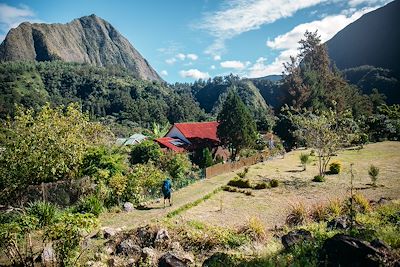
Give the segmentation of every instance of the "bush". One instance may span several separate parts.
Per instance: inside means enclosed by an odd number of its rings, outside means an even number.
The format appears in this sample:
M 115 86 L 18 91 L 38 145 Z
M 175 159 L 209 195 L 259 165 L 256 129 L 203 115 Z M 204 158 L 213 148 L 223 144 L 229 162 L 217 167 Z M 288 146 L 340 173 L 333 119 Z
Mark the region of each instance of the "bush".
M 324 182 L 325 181 L 325 177 L 320 175 L 316 175 L 312 180 L 312 181 L 317 182 Z
M 200 166 L 201 168 L 205 168 L 209 167 L 213 165 L 213 160 L 212 155 L 209 149 L 208 148 L 204 148 L 202 152 L 202 158 Z
M 324 221 L 328 219 L 328 213 L 327 209 L 324 205 L 320 204 L 318 204 L 313 206 L 310 212 L 310 216 L 315 222 L 319 222 Z
M 373 165 L 370 165 L 368 172 L 369 175 L 371 179 L 373 186 L 376 186 L 376 182 L 378 178 L 379 172 L 379 168 Z
M 257 190 L 266 189 L 268 186 L 269 185 L 265 182 L 259 182 L 261 183 L 257 183 L 253 188 Z
M 336 218 L 337 217 L 341 216 L 344 210 L 343 207 L 342 202 L 339 200 L 341 199 L 335 199 L 330 201 L 327 207 L 327 211 L 330 217 Z
M 172 179 L 175 190 L 186 186 L 195 181 L 197 177 L 194 173 L 191 172 L 192 168 L 192 164 L 187 154 L 183 153 L 175 153 L 171 152 L 165 154 L 161 157 L 158 165 L 162 171 L 169 173 Z
M 355 193 L 353 196 L 353 204 L 355 204 L 355 207 L 358 212 L 364 213 L 370 211 L 371 211 L 371 206 L 369 200 L 363 195 L 359 193 Z
M 156 162 L 159 160 L 162 155 L 161 147 L 155 142 L 151 140 L 146 140 L 141 143 L 133 146 L 130 153 L 130 162 L 132 165 L 137 164 L 144 164 L 151 160 L 151 161 Z
M 244 172 L 238 172 L 237 174 L 240 178 L 244 179 L 247 174 L 249 170 L 248 166 L 247 168 L 246 166 L 243 171 Z
M 56 219 L 59 211 L 57 207 L 54 205 L 50 203 L 41 201 L 35 201 L 37 202 L 29 203 L 27 208 L 26 209 L 27 214 L 29 215 L 37 218 L 39 226 L 42 227 L 47 226 L 53 223 Z
M 97 196 L 93 195 L 83 198 L 81 198 L 73 209 L 74 213 L 81 213 L 85 214 L 86 213 L 90 213 L 97 217 L 101 214 L 104 209 L 102 201 L 99 200 Z
M 127 176 L 127 185 L 122 198 L 123 201 L 129 201 L 133 203 L 138 203 L 142 201 L 146 198 L 151 198 L 160 196 L 162 183 L 168 175 L 154 165 L 150 163 L 146 164 L 137 164 Z M 172 176 L 172 187 L 175 188 L 175 180 Z
M 303 203 L 297 203 L 299 204 L 292 205 L 290 213 L 287 216 L 286 220 L 286 224 L 290 226 L 296 226 L 304 224 L 306 222 L 308 213 Z
M 341 170 L 341 163 L 337 162 L 332 162 L 329 166 L 329 173 L 332 174 L 339 174 Z
M 267 234 L 266 233 L 265 226 L 261 220 L 257 217 L 251 217 L 245 226 L 242 227 L 239 231 L 244 234 L 250 237 L 251 240 L 255 240 L 258 241 L 263 240 L 265 239 Z
M 315 150 L 312 149 L 310 152 L 310 156 L 315 156 Z
M 273 188 L 280 186 L 279 185 L 279 181 L 276 179 L 272 179 L 270 182 L 270 187 Z
M 229 187 L 230 186 L 241 188 L 252 188 L 250 181 L 247 179 L 241 179 L 235 178 L 231 180 L 228 183 Z
M 300 161 L 303 167 L 304 172 L 306 169 L 307 164 L 309 164 L 311 162 L 310 155 L 308 154 L 301 153 L 299 157 L 300 159 Z

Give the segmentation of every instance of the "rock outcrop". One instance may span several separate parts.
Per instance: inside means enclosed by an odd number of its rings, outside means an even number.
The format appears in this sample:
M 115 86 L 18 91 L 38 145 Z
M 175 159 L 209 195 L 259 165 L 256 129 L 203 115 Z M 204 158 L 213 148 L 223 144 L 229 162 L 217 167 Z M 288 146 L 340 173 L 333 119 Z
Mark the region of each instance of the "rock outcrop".
M 111 24 L 95 15 L 91 15 L 76 19 L 66 24 L 22 23 L 16 28 L 10 30 L 5 39 L 0 46 L 0 61 L 14 61 L 18 60 L 35 61 L 47 61 L 60 60 L 68 62 L 72 62 L 85 63 L 96 66 L 117 66 L 125 68 L 135 77 L 139 79 L 162 81 L 159 75 L 130 43 L 127 39 L 120 34 Z

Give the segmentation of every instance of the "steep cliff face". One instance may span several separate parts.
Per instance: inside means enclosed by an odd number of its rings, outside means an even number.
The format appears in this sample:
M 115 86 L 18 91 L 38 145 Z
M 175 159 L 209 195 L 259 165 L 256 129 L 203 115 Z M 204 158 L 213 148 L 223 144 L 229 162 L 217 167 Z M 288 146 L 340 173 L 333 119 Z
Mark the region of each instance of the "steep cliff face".
M 344 69 L 367 65 L 388 69 L 394 72 L 400 77 L 400 51 L 399 47 L 400 39 L 400 32 L 398 28 L 400 24 L 400 0 L 396 0 L 378 9 L 366 14 L 340 31 L 331 39 L 326 43 L 328 48 L 329 56 L 339 69 Z
M 150 80 L 163 81 L 157 73 L 132 45 L 108 22 L 94 15 L 76 19 L 69 23 L 65 24 L 31 24 L 26 22 L 19 25 L 17 28 L 10 30 L 5 39 L 0 46 L 0 61 L 28 60 L 45 61 L 59 60 L 70 62 L 88 63 L 97 66 L 106 66 L 115 65 L 123 67 L 129 70 L 136 78 Z

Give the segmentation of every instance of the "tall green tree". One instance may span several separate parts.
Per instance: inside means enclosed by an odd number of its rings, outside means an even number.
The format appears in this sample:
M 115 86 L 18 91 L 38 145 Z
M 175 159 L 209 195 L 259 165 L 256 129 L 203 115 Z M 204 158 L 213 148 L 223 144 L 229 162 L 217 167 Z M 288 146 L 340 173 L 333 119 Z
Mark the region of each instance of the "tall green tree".
M 0 152 L 0 193 L 6 195 L 32 184 L 38 184 L 42 182 L 48 182 L 65 179 L 73 179 L 77 177 L 84 157 L 89 148 L 99 144 L 104 144 L 110 136 L 112 134 L 99 123 L 90 122 L 87 114 L 82 113 L 79 107 L 75 104 L 71 104 L 65 110 L 63 107 L 51 108 L 49 104 L 45 104 L 40 111 L 36 112 L 32 109 L 17 108 L 14 120 L 8 122 L 5 128 L 6 134 L 2 146 L 4 150 Z
M 217 134 L 222 144 L 230 150 L 231 154 L 231 159 L 235 159 L 238 154 L 242 149 L 250 147 L 254 145 L 257 138 L 255 122 L 251 116 L 249 111 L 237 94 L 230 91 L 217 118 L 219 125 L 217 129 Z

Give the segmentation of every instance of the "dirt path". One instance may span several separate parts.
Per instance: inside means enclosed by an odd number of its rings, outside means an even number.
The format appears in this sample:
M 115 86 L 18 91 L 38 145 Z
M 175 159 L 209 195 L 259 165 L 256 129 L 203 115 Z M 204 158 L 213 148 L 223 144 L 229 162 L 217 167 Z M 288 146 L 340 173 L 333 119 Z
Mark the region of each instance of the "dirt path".
M 173 206 L 169 207 L 163 208 L 163 202 L 162 200 L 158 203 L 152 205 L 149 210 L 135 210 L 131 212 L 107 213 L 102 214 L 100 218 L 102 226 L 122 227 L 131 228 L 152 221 L 159 219 L 167 215 L 167 213 L 177 209 L 182 206 L 197 200 L 221 186 L 226 184 L 234 175 L 231 173 L 226 174 L 211 178 L 202 180 L 188 186 L 176 192 L 173 192 Z
M 305 172 L 299 164 L 299 155 L 305 151 L 293 151 L 286 154 L 284 159 L 276 159 L 254 165 L 250 169 L 247 177 L 253 180 L 262 180 L 266 178 L 274 178 L 280 180 L 280 186 L 276 188 L 253 191 L 254 196 L 249 196 L 239 193 L 220 192 L 198 206 L 194 207 L 178 216 L 177 220 L 197 220 L 218 225 L 233 226 L 243 224 L 246 219 L 255 216 L 261 218 L 269 228 L 283 224 L 287 213 L 292 204 L 302 202 L 309 207 L 314 204 L 323 203 L 335 198 L 343 198 L 348 195 L 350 163 L 354 163 L 355 185 L 365 195 L 371 199 L 378 199 L 383 196 L 394 198 L 400 198 L 400 142 L 383 142 L 369 145 L 359 151 L 342 151 L 333 159 L 341 161 L 344 169 L 341 174 L 327 176 L 327 181 L 323 183 L 315 183 L 311 182 L 312 177 L 317 174 L 317 167 L 315 162 L 309 165 Z M 131 212 L 106 213 L 101 216 L 102 226 L 123 227 L 130 228 L 163 218 L 169 212 L 203 197 L 217 188 L 225 184 L 234 177 L 233 172 L 208 179 L 200 181 L 174 193 L 174 206 L 163 209 L 163 202 L 154 205 L 151 210 L 135 210 Z M 378 183 L 381 187 L 373 188 L 368 185 L 370 181 L 366 171 L 371 163 L 381 168 Z

